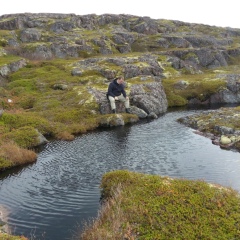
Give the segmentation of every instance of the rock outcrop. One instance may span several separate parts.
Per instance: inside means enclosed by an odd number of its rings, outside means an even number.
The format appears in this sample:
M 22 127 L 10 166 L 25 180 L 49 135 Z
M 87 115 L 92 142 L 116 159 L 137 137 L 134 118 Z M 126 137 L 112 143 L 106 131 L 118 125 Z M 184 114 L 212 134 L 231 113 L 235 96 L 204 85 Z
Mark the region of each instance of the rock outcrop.
M 19 53 L 23 56 L 34 59 L 50 59 L 54 57 L 64 58 L 69 57 L 79 57 L 94 54 L 100 54 L 105 55 L 118 53 L 166 51 L 167 55 L 171 55 L 178 59 L 179 63 L 174 65 L 177 67 L 183 67 L 189 65 L 196 69 L 202 67 L 212 68 L 220 66 L 225 66 L 231 57 L 240 55 L 240 47 L 236 45 L 232 49 L 228 46 L 234 46 L 235 39 L 240 37 L 240 30 L 236 29 L 215 27 L 206 25 L 185 23 L 180 21 L 174 21 L 158 19 L 154 19 L 123 14 L 119 15 L 110 14 L 98 15 L 93 14 L 89 15 L 61 14 L 42 13 L 36 14 L 26 13 L 24 14 L 16 14 L 4 15 L 0 17 L 0 29 L 11 31 L 11 35 L 5 38 L 7 45 L 11 46 L 10 51 Z M 92 32 L 92 35 L 86 34 L 85 31 Z M 165 51 L 173 48 L 178 50 Z
M 9 75 L 10 73 L 15 72 L 21 68 L 26 66 L 27 64 L 27 60 L 25 59 L 20 59 L 20 60 L 12 62 L 8 64 L 4 64 L 3 66 L 0 66 L 0 75 L 3 77 L 5 77 Z
M 179 122 L 187 126 L 197 130 L 196 134 L 197 133 L 202 135 L 211 139 L 213 144 L 218 145 L 223 148 L 228 149 L 236 149 L 240 152 L 240 129 L 239 125 L 240 115 L 240 107 L 233 107 L 231 108 L 221 108 L 216 110 L 212 110 L 206 111 L 201 113 L 188 116 L 178 119 Z
M 111 113 L 109 104 L 106 98 L 106 91 L 109 81 L 121 73 L 128 82 L 127 89 L 131 105 L 131 112 L 135 114 L 140 118 L 147 117 L 155 117 L 166 111 L 168 106 L 167 97 L 161 81 L 171 76 L 202 74 L 204 70 L 224 67 L 240 56 L 240 47 L 238 43 L 240 38 L 240 29 L 224 28 L 199 24 L 194 24 L 177 21 L 158 19 L 121 14 L 87 15 L 40 13 L 35 14 L 26 13 L 22 14 L 0 15 L 0 29 L 5 31 L 0 40 L 1 55 L 16 55 L 22 59 L 8 64 L 0 65 L 0 76 L 4 77 L 26 65 L 28 60 L 50 60 L 56 58 L 64 59 L 75 58 L 79 59 L 69 66 L 71 76 L 81 79 L 85 84 L 85 88 L 95 100 L 99 106 L 99 112 L 103 114 Z M 229 103 L 236 103 L 240 102 L 239 74 L 219 74 L 217 78 L 226 82 L 226 87 L 207 94 L 202 98 L 191 96 L 183 100 L 190 104 Z M 190 85 L 188 81 L 183 79 L 174 85 L 174 90 L 180 90 L 185 91 Z M 72 87 L 64 83 L 54 82 L 51 87 L 55 90 L 68 90 Z M 124 112 L 124 107 L 118 103 L 118 112 Z

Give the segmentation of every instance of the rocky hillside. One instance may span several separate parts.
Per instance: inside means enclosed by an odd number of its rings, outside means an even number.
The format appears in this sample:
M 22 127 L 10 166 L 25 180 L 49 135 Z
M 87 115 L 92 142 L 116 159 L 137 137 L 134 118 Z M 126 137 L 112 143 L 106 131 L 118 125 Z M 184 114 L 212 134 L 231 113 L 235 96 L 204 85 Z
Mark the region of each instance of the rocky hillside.
M 188 77 L 182 75 L 197 75 L 202 74 L 208 69 L 214 69 L 238 63 L 238 59 L 240 55 L 240 29 L 225 28 L 160 19 L 156 20 L 151 18 L 128 15 L 88 15 L 80 16 L 72 14 L 29 14 L 4 15 L 0 17 L 0 54 L 2 60 L 0 66 L 0 75 L 4 77 L 33 61 L 40 61 L 60 59 L 76 59 L 70 64 L 66 64 L 71 75 L 88 82 L 90 77 L 98 82 L 111 79 L 122 73 L 128 79 L 141 84 L 147 80 L 151 82 L 158 83 L 165 79 L 180 77 L 179 82 L 176 78 L 174 82 L 168 81 L 166 85 L 170 106 L 187 104 L 190 99 L 190 103 L 209 102 L 239 102 L 239 97 L 233 96 L 226 100 L 230 92 L 218 94 L 211 99 L 209 97 L 220 90 L 230 90 L 235 87 L 236 80 L 239 80 L 239 75 L 231 75 L 222 73 L 206 78 L 202 76 L 193 84 Z M 156 114 L 166 111 L 167 103 L 162 98 L 161 102 L 154 98 L 162 108 L 158 111 L 154 110 Z M 135 104 L 142 107 L 149 115 L 151 107 L 142 102 Z M 14 61 L 5 57 L 10 55 L 22 58 Z M 192 88 L 199 88 L 199 84 L 203 89 L 199 92 L 192 93 Z M 211 79 L 220 80 L 220 86 L 214 82 L 209 83 Z M 138 95 L 145 94 L 149 99 L 149 94 L 144 91 Z M 102 103 L 102 97 L 96 101 Z M 203 83 L 204 78 L 209 81 Z M 161 97 L 165 97 L 161 90 Z M 102 108 L 106 113 L 106 106 Z M 227 84 L 232 86 L 228 88 Z
M 2 105 L 0 124 L 0 134 L 2 141 L 12 140 L 22 147 L 38 145 L 43 136 L 61 139 L 72 139 L 74 135 L 102 126 L 124 125 L 129 122 L 134 122 L 141 118 L 151 117 L 155 118 L 165 112 L 170 107 L 191 104 L 240 103 L 240 72 L 239 68 L 240 50 L 240 29 L 225 28 L 160 19 L 154 19 L 129 15 L 88 15 L 80 16 L 72 14 L 36 14 L 26 13 L 0 16 L 0 101 Z M 112 116 L 106 96 L 107 87 L 111 80 L 119 75 L 123 75 L 127 81 L 126 91 L 130 98 L 132 115 L 118 114 Z M 120 103 L 117 107 L 119 113 L 123 113 L 124 109 Z M 31 138 L 23 139 L 19 137 L 24 135 L 31 133 Z
M 195 68 L 200 67 L 213 68 L 221 66 L 226 66 L 231 57 L 239 56 L 240 52 L 239 40 L 240 34 L 240 29 L 224 28 L 166 20 L 156 20 L 146 17 L 140 17 L 128 15 L 90 15 L 80 16 L 72 14 L 20 14 L 16 15 L 4 15 L 0 17 L 1 41 L 2 46 L 6 47 L 8 52 L 16 53 L 27 58 L 34 59 L 45 59 L 73 57 L 87 57 L 95 55 L 123 54 L 135 52 L 149 52 L 173 57 L 170 61 L 177 70 L 189 66 Z

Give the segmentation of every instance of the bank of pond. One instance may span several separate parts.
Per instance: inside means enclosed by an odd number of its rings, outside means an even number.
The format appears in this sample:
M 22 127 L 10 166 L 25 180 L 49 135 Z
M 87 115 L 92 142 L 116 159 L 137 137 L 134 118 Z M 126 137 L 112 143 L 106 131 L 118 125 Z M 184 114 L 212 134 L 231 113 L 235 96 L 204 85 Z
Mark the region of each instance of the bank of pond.
M 63 239 L 97 239 L 197 239 L 239 239 L 240 237 L 239 152 L 227 151 L 213 145 L 210 140 L 194 133 L 193 129 L 179 123 L 177 119 L 189 116 L 200 115 L 206 111 L 193 110 L 168 112 L 158 119 L 148 122 L 133 125 L 101 130 L 81 136 L 72 142 L 56 141 L 48 144 L 39 154 L 37 162 L 14 171 L 1 175 L 0 204 L 4 204 L 13 209 L 13 214 L 7 222 L 11 229 L 8 233 L 14 234 L 0 233 L 0 239 L 16 240 L 35 239 Z M 66 233 L 77 223 L 82 226 L 78 229 L 74 227 L 74 233 Z M 25 234 L 35 227 L 37 232 L 31 236 Z M 75 215 L 84 214 L 81 224 Z M 44 229 L 48 229 L 45 236 L 40 236 Z M 201 123 L 203 119 L 197 118 L 196 122 Z M 50 231 L 51 225 L 54 230 Z

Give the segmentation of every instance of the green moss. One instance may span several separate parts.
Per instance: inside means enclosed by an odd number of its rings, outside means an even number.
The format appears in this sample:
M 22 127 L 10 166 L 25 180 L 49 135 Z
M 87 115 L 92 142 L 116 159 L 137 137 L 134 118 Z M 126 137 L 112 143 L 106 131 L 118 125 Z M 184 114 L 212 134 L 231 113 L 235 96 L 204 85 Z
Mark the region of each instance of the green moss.
M 26 92 L 30 92 L 34 90 L 36 90 L 36 84 L 35 80 L 27 79 L 20 79 L 18 80 L 13 81 L 15 82 L 10 82 L 7 87 L 8 90 L 13 90 L 17 88 L 24 88 L 25 93 Z
M 3 55 L 5 56 L 0 56 L 0 66 L 1 66 L 14 62 L 18 61 L 23 58 L 21 58 L 17 56 L 9 55 Z
M 169 103 L 169 107 L 174 106 L 182 106 L 188 103 L 188 100 L 192 98 L 196 98 L 200 100 L 200 101 L 204 101 L 208 99 L 211 95 L 226 87 L 226 83 L 224 79 L 221 79 L 215 78 L 215 74 L 202 74 L 198 75 L 184 75 L 180 77 L 175 78 L 163 79 L 163 84 L 167 97 Z M 176 83 L 179 81 L 183 80 L 183 79 L 189 83 L 187 86 L 180 89 L 175 87 Z
M 38 135 L 37 130 L 30 126 L 24 126 L 7 133 L 1 137 L 7 141 L 13 141 L 19 146 L 25 148 L 34 147 L 32 146 L 37 146 L 39 143 Z
M 24 112 L 15 113 L 10 113 L 4 112 L 3 116 L 1 117 L 1 121 L 0 121 L 9 131 L 27 126 L 38 129 L 40 132 L 44 134 L 49 133 L 49 132 L 51 128 L 49 123 L 45 118 L 38 116 L 40 115 L 36 113 Z
M 56 96 L 51 96 L 53 97 L 46 98 L 42 97 L 37 100 L 36 101 L 34 104 L 34 109 L 38 112 L 49 110 L 53 110 L 58 108 L 62 106 L 62 101 L 61 103 L 60 99 L 57 99 Z M 21 103 L 24 104 L 24 102 Z
M 168 106 L 171 107 L 178 106 L 178 107 L 187 105 L 188 102 L 187 99 L 184 98 L 171 92 L 166 93 L 167 95 Z
M 238 193 L 234 190 L 212 185 L 202 181 L 195 181 L 183 179 L 171 179 L 167 177 L 130 172 L 121 170 L 107 173 L 103 176 L 101 186 L 103 195 L 105 199 L 114 197 L 110 204 L 110 208 L 104 210 L 95 224 L 95 229 L 89 230 L 93 239 L 100 234 L 104 238 L 103 233 L 105 233 L 105 239 L 115 239 L 115 237 L 122 238 L 128 236 L 128 239 L 210 239 L 236 239 L 240 238 L 240 199 Z M 113 225 L 117 223 L 119 227 L 117 232 Z M 109 218 L 104 216 L 111 216 Z

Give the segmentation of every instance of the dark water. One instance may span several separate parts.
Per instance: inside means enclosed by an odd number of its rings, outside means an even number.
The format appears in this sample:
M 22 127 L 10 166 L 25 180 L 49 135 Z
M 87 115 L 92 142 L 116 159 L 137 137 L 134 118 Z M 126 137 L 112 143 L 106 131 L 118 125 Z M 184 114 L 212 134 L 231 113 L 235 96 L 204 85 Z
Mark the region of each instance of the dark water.
M 176 122 L 176 118 L 195 113 L 195 110 L 170 112 L 156 120 L 147 123 L 115 128 L 110 130 L 99 131 L 84 135 L 71 142 L 57 141 L 49 143 L 39 155 L 37 163 L 0 176 L 0 202 L 8 211 L 8 223 L 12 233 L 18 235 L 22 234 L 33 239 L 60 240 L 71 239 L 82 227 L 84 221 L 97 215 L 100 195 L 99 186 L 102 175 L 106 172 L 117 169 L 126 169 L 146 173 L 156 174 L 173 177 L 193 179 L 199 179 L 233 188 L 240 191 L 240 154 L 236 152 L 223 150 L 216 146 L 211 144 L 211 140 L 195 134 L 192 129 L 186 127 Z

